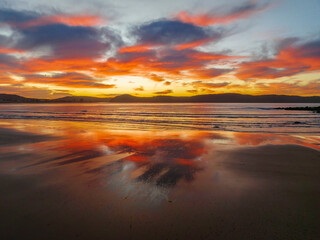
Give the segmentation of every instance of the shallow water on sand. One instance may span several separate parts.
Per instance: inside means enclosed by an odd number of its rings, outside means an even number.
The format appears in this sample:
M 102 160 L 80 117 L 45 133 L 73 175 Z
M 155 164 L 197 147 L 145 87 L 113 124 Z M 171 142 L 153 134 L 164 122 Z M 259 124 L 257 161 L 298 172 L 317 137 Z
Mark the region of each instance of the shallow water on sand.
M 319 239 L 320 215 L 320 136 L 316 133 L 279 133 L 195 130 L 170 128 L 165 131 L 160 129 L 143 129 L 141 124 L 132 130 L 120 128 L 116 130 L 108 124 L 99 124 L 92 122 L 16 119 L 8 119 L 0 121 L 0 204 L 1 208 L 0 221 L 0 239 Z

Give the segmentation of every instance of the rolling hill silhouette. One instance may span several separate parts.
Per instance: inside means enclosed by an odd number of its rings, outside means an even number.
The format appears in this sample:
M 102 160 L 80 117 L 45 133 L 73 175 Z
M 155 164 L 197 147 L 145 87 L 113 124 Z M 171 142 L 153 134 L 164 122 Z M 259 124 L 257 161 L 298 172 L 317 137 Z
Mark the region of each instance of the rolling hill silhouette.
M 130 103 L 320 103 L 320 96 L 311 96 L 307 97 L 286 95 L 247 95 L 232 93 L 227 93 L 223 94 L 218 94 L 198 95 L 187 97 L 166 96 L 142 97 L 133 96 L 128 94 L 121 95 L 111 98 L 103 98 L 83 96 L 69 96 L 61 98 L 53 99 L 39 99 L 22 97 L 17 95 L 7 94 L 0 94 L 0 103 L 60 103 L 85 102 L 89 103 L 98 102 L 107 102 Z

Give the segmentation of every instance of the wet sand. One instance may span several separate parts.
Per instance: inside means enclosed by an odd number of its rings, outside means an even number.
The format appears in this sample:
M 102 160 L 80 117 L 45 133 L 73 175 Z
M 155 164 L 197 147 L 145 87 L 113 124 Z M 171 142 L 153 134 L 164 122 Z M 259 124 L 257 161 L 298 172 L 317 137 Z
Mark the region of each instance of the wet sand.
M 48 140 L 53 138 L 52 136 L 40 134 L 35 134 L 8 128 L 0 128 L 0 146 L 7 145 L 15 145 L 20 144 L 33 143 Z
M 11 139 L 10 141 L 0 140 L 0 239 L 7 239 L 320 239 L 320 155 L 318 137 L 311 138 L 268 134 L 258 134 L 195 132 L 150 133 L 133 132 L 68 130 L 68 134 L 58 139 L 46 135 L 1 128 L 1 139 Z

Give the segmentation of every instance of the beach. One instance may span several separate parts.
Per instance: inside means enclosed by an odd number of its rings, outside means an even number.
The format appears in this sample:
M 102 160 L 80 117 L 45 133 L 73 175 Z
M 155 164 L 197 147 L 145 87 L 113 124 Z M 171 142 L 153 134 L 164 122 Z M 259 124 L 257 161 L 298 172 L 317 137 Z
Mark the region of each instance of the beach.
M 2 239 L 318 239 L 320 235 L 320 205 L 320 136 L 316 133 L 282 133 L 213 131 L 170 129 L 164 130 L 122 129 L 114 130 L 94 123 L 39 120 L 12 120 L 1 120 L 0 127 L 0 201 L 1 209 L 0 220 L 1 226 L 0 235 Z
M 184 0 L 180 1 L 116 0 L 0 0 L 0 240 L 270 240 L 320 240 L 320 1 L 260 0 Z

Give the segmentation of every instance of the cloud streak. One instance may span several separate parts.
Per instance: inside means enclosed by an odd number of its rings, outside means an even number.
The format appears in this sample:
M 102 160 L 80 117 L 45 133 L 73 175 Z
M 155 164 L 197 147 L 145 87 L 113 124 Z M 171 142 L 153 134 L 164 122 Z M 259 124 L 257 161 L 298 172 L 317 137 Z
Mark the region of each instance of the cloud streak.
M 173 18 L 182 22 L 189 23 L 199 26 L 206 26 L 218 24 L 226 24 L 234 22 L 242 19 L 246 19 L 254 15 L 264 11 L 270 8 L 274 4 L 269 3 L 261 4 L 256 1 L 248 1 L 227 11 L 222 11 L 216 9 L 206 13 L 193 14 L 186 11 L 182 11 L 176 14 Z
M 53 84 L 59 86 L 71 87 L 84 88 L 95 88 L 108 89 L 113 88 L 116 86 L 113 84 L 106 84 L 98 82 L 97 79 L 94 78 L 90 76 L 80 73 L 75 72 L 72 72 L 68 73 L 61 73 L 50 75 L 42 75 L 36 74 L 26 75 L 22 76 L 25 78 L 24 82 L 27 83 Z
M 239 78 L 244 80 L 249 79 L 273 79 L 283 77 L 290 76 L 305 72 L 312 71 L 320 70 L 320 40 L 315 40 L 307 42 L 302 43 L 298 43 L 284 40 L 280 46 L 279 51 L 274 58 L 270 59 L 266 59 L 255 61 L 245 62 L 239 65 L 239 68 L 235 75 Z

